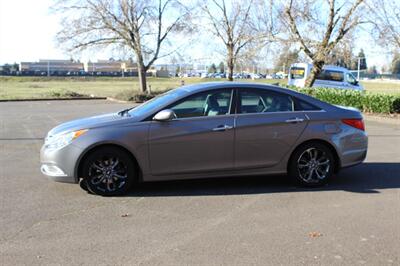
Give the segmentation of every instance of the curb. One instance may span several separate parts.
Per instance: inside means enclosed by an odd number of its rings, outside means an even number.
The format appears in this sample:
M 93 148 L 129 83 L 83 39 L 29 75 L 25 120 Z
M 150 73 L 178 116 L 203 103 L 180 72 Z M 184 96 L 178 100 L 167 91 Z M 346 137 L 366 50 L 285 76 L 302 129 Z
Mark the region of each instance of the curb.
M 1 99 L 0 102 L 17 102 L 34 101 L 49 101 L 68 100 L 107 100 L 107 97 L 69 97 L 66 97 L 62 98 L 40 98 L 22 99 Z
M 377 122 L 386 123 L 397 125 L 400 125 L 400 117 L 391 117 L 383 116 L 368 114 L 363 114 L 365 120 Z
M 115 98 L 109 97 L 107 97 L 107 100 L 114 102 L 121 103 L 134 103 L 136 102 L 128 101 L 120 100 Z

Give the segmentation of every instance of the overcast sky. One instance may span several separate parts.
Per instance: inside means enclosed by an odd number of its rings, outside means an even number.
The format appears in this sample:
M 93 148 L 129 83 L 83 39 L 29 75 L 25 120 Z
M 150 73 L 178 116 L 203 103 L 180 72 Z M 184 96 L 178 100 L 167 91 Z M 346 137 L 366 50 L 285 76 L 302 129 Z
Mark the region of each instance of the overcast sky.
M 27 61 L 36 61 L 40 59 L 68 59 L 72 56 L 57 47 L 55 40 L 55 35 L 59 28 L 57 17 L 49 12 L 49 8 L 53 1 L 51 0 L 0 0 L 0 64 Z M 387 64 L 390 58 L 382 52 L 382 48 L 376 46 L 365 32 L 356 43 L 356 48 L 355 52 L 363 48 L 366 54 L 368 66 L 376 65 L 379 71 L 382 66 Z M 210 57 L 209 45 L 197 45 L 191 49 L 187 49 L 193 58 L 205 58 Z M 106 51 L 101 51 L 95 54 L 83 54 L 80 59 L 86 62 L 89 58 L 93 61 L 100 59 L 107 59 L 114 55 Z M 266 62 L 267 67 L 274 64 Z M 166 58 L 162 61 L 168 62 Z M 183 42 L 186 40 L 179 40 Z

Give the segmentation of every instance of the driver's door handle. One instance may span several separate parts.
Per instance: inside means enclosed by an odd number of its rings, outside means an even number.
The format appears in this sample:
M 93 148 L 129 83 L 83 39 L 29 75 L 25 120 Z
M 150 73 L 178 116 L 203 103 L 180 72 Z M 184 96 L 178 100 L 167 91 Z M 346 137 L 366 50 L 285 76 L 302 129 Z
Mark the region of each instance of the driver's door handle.
M 289 119 L 284 122 L 288 123 L 297 123 L 305 121 L 304 120 L 304 119 L 296 117 L 296 118 Z
M 217 127 L 212 129 L 214 131 L 223 131 L 228 130 L 234 128 L 231 126 L 225 125 L 221 125 Z

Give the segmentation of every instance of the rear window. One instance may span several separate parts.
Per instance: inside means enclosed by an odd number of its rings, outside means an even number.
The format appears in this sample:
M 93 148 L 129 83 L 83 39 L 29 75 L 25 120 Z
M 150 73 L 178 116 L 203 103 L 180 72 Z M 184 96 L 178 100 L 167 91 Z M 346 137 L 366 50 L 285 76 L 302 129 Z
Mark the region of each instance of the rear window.
M 317 76 L 317 79 L 321 80 L 334 81 L 342 82 L 344 80 L 344 76 L 343 72 L 340 71 L 324 70 Z
M 300 79 L 304 78 L 305 73 L 305 69 L 300 67 L 292 67 L 290 70 L 290 78 L 293 79 Z
M 320 108 L 313 105 L 309 103 L 302 100 L 296 99 L 295 106 L 295 110 L 298 111 L 312 111 L 321 110 Z

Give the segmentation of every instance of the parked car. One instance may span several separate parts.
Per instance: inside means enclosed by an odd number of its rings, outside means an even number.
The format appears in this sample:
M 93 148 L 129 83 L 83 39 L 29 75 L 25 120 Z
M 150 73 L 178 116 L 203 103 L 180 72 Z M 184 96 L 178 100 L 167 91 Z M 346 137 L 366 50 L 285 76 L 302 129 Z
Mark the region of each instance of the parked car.
M 260 79 L 263 77 L 259 74 L 253 73 L 250 74 L 251 79 L 254 79 L 252 80 L 256 79 Z
M 185 86 L 172 90 L 136 107 L 118 112 L 76 120 L 62 124 L 52 129 L 47 135 L 41 151 L 41 172 L 55 181 L 77 183 L 92 193 L 106 196 L 123 194 L 133 187 L 135 182 L 198 178 L 203 177 L 226 177 L 248 175 L 288 174 L 299 184 L 307 186 L 316 186 L 324 184 L 341 168 L 361 163 L 367 155 L 367 138 L 361 113 L 355 109 L 331 105 L 306 95 L 271 85 L 231 82 L 212 82 Z
M 322 71 L 317 77 L 312 87 L 332 88 L 341 89 L 346 89 L 363 91 L 365 89 L 363 87 L 348 69 L 342 67 L 334 66 L 328 66 L 324 66 Z M 296 63 L 291 65 L 289 72 L 288 85 L 293 85 L 299 87 L 304 87 L 306 79 L 310 75 L 312 68 L 312 64 L 300 63 Z

